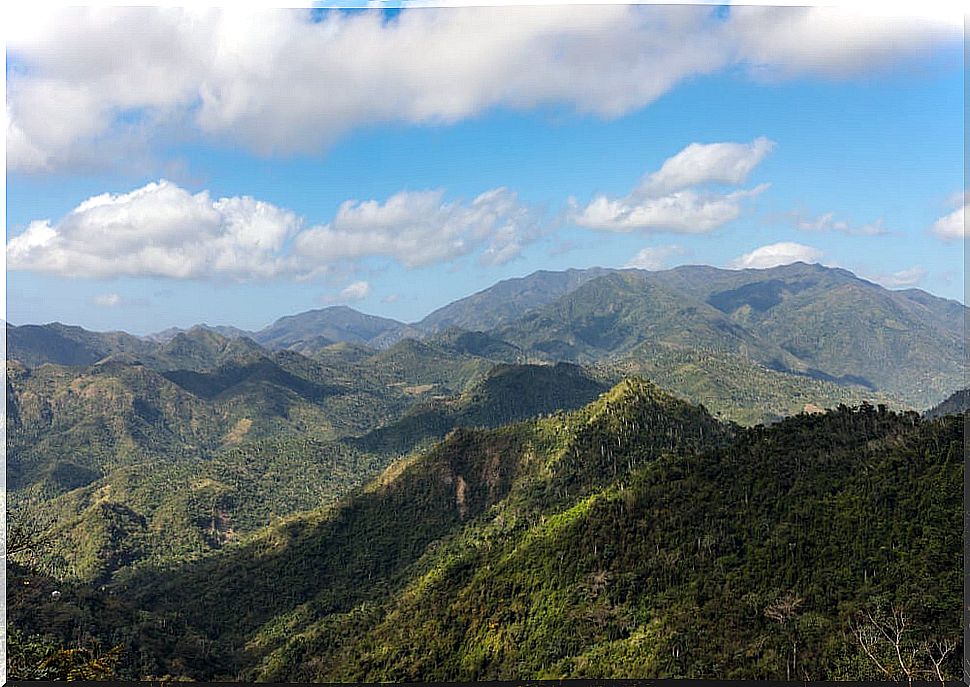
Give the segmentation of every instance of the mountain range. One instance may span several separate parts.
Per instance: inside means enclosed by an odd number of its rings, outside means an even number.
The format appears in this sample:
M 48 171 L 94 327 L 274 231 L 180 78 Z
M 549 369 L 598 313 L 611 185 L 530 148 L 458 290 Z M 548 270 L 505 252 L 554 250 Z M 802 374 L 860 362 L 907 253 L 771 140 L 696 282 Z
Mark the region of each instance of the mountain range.
M 884 393 L 916 407 L 928 407 L 963 385 L 963 305 L 913 289 L 892 292 L 840 269 L 798 263 L 765 270 L 726 270 L 696 265 L 661 271 L 591 269 L 535 273 L 525 278 L 508 280 L 437 310 L 412 325 L 364 314 L 342 305 L 284 317 L 258 332 L 198 326 L 230 338 L 249 339 L 271 350 L 291 349 L 312 357 L 339 342 L 381 350 L 405 339 L 432 341 L 450 328 L 483 333 L 517 359 L 593 363 L 628 357 L 641 345 L 737 354 L 769 369 Z M 66 365 L 90 364 L 114 352 L 139 356 L 166 355 L 155 351 L 160 343 L 171 346 L 183 333 L 172 330 L 142 338 L 120 333 L 95 333 L 57 324 L 8 328 L 8 357 L 31 367 L 44 362 Z
M 967 397 L 963 368 L 963 305 L 916 290 L 891 291 L 839 269 L 798 263 L 767 270 L 725 270 L 694 265 L 660 272 L 600 269 L 541 272 L 497 284 L 408 324 L 338 306 L 287 316 L 256 332 L 204 325 L 142 336 L 62 325 L 7 325 L 7 496 L 15 528 L 47 532 L 44 546 L 9 561 L 14 674 L 48 678 L 82 654 L 62 653 L 67 642 L 125 648 L 118 675 L 285 681 L 408 681 L 583 677 L 881 678 L 869 654 L 885 651 L 849 641 L 865 617 L 870 635 L 899 607 L 911 618 L 912 670 L 930 670 L 930 647 L 959 641 L 959 528 L 962 511 L 962 433 Z M 955 675 L 960 663 L 946 654 L 939 664 Z

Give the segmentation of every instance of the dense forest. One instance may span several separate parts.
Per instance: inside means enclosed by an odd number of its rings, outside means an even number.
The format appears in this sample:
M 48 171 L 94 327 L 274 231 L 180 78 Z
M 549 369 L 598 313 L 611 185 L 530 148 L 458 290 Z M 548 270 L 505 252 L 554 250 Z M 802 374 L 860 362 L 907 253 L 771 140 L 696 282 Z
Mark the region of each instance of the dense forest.
M 121 678 L 154 675 L 281 681 L 508 679 L 527 677 L 676 677 L 806 679 L 869 679 L 958 675 L 961 646 L 963 416 L 930 420 L 869 405 L 794 416 L 769 427 L 730 426 L 638 379 L 624 381 L 582 410 L 487 430 L 456 430 L 437 446 L 404 461 L 334 506 L 293 516 L 211 556 L 129 571 L 106 585 L 64 584 L 22 564 L 11 569 L 11 668 L 80 643 L 74 669 L 110 663 Z M 897 627 L 905 659 L 900 663 L 881 631 Z
M 842 270 L 798 264 L 766 270 L 574 270 L 507 280 L 408 325 L 339 306 L 288 316 L 257 332 L 203 325 L 141 337 L 56 324 L 7 327 L 8 671 L 13 679 L 171 678 L 258 681 L 431 681 L 545 678 L 675 677 L 794 680 L 950 680 L 961 674 L 964 426 L 969 402 L 963 375 L 962 306 L 918 291 L 888 291 Z

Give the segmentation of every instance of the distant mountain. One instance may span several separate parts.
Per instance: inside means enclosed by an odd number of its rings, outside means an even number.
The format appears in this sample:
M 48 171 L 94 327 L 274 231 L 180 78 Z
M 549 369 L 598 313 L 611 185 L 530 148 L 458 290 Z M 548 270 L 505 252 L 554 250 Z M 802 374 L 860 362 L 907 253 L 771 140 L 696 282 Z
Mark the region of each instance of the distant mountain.
M 615 272 L 591 280 L 554 302 L 496 330 L 493 335 L 526 349 L 537 351 L 550 359 L 593 362 L 629 352 L 643 342 L 663 343 L 683 347 L 717 350 L 743 354 L 754 360 L 779 369 L 798 368 L 798 360 L 782 349 L 758 338 L 714 307 L 685 295 L 680 291 L 654 283 L 645 272 Z
M 252 338 L 259 343 L 273 349 L 280 349 L 298 345 L 321 337 L 329 342 L 346 342 L 384 348 L 407 336 L 422 337 L 421 332 L 403 323 L 390 319 L 361 313 L 347 306 L 334 306 L 280 318 L 271 325 L 255 333 Z
M 925 416 L 929 418 L 941 417 L 945 415 L 960 415 L 970 411 L 970 389 L 962 389 L 954 393 L 938 404 L 934 406 L 925 412 Z
M 770 368 L 896 395 L 915 407 L 924 407 L 961 383 L 963 366 L 962 321 L 966 307 L 916 290 L 890 291 L 843 270 L 799 263 L 765 270 L 726 270 L 701 266 L 687 266 L 659 272 L 634 271 L 609 273 L 591 280 L 562 297 L 490 332 L 493 336 L 554 360 L 603 361 L 627 354 L 643 343 L 739 354 Z
M 89 365 L 113 353 L 128 353 L 136 356 L 151 352 L 154 348 L 153 344 L 124 332 L 91 332 L 80 327 L 54 323 L 42 325 L 31 325 L 15 326 L 8 323 L 6 327 L 6 354 L 8 360 L 16 360 L 29 367 L 34 367 L 47 363 L 72 366 Z
M 473 331 L 468 331 L 455 326 L 450 326 L 426 340 L 429 345 L 444 349 L 459 354 L 472 355 L 482 357 L 501 362 L 523 362 L 527 354 L 520 348 L 485 332 Z
M 177 335 L 181 333 L 185 333 L 193 329 L 202 329 L 210 331 L 231 339 L 235 338 L 252 337 L 253 333 L 249 331 L 226 325 L 218 325 L 214 326 L 205 324 L 199 324 L 187 329 L 173 327 L 157 332 L 146 335 L 141 338 L 156 342 L 164 343 L 169 341 Z
M 766 270 L 720 270 L 704 267 L 687 267 L 651 274 L 650 279 L 709 303 L 762 340 L 777 345 L 801 361 L 819 377 L 857 383 L 900 395 L 917 407 L 923 407 L 957 385 L 963 369 L 963 322 L 967 309 L 962 304 L 938 298 L 917 290 L 893 291 L 859 278 L 846 270 L 796 263 Z
M 524 277 L 501 281 L 489 288 L 435 310 L 413 326 L 424 332 L 436 333 L 453 326 L 470 331 L 481 331 L 493 329 L 516 319 L 531 311 L 546 305 L 569 293 L 588 281 L 615 271 L 603 268 L 592 268 L 582 270 L 572 269 L 560 272 L 538 271 Z

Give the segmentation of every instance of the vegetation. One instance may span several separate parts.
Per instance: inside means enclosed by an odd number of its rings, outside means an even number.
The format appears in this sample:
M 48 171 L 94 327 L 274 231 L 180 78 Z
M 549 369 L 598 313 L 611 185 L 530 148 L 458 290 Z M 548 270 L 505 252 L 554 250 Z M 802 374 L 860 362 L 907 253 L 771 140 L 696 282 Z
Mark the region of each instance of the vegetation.
M 145 656 L 138 665 L 123 662 L 119 670 L 207 679 L 421 681 L 525 678 L 688 677 L 736 679 L 880 679 L 891 647 L 876 641 L 879 624 L 904 617 L 906 647 L 918 651 L 893 674 L 956 676 L 961 652 L 962 417 L 930 420 L 869 405 L 794 416 L 769 427 L 738 428 L 718 422 L 702 408 L 679 401 L 644 381 L 626 380 L 583 409 L 491 430 L 457 430 L 427 453 L 406 459 L 338 505 L 291 516 L 209 557 L 134 568 L 107 586 L 106 612 L 131 619 L 125 645 Z M 26 623 L 23 602 L 10 611 L 13 626 L 34 633 L 38 621 L 67 633 L 93 599 L 78 587 L 60 625 L 42 615 Z M 115 636 L 91 634 L 105 645 Z
M 773 370 L 753 362 L 745 356 L 723 352 L 648 343 L 640 345 L 621 358 L 604 362 L 596 366 L 607 379 L 636 374 L 649 378 L 693 403 L 702 403 L 718 417 L 745 425 L 776 422 L 790 415 L 836 407 L 840 404 L 859 405 L 864 401 L 888 404 L 899 410 L 908 405 L 898 398 L 857 385 L 839 384 L 805 375 L 794 375 Z
M 687 267 L 661 272 L 595 270 L 538 274 L 501 284 L 445 308 L 413 326 L 332 308 L 283 319 L 260 333 L 202 326 L 140 338 L 57 325 L 9 327 L 11 359 L 7 361 L 9 668 L 11 677 L 26 679 L 177 679 L 301 681 L 436 681 L 542 678 L 951 679 L 961 671 L 962 490 L 967 391 L 958 392 L 921 416 L 908 406 L 926 407 L 962 383 L 962 352 L 955 349 L 963 307 L 916 290 L 889 292 L 838 269 L 793 265 L 758 271 Z
M 970 410 L 970 389 L 964 389 L 955 392 L 935 406 L 925 412 L 926 416 L 930 418 L 953 414 L 963 414 Z

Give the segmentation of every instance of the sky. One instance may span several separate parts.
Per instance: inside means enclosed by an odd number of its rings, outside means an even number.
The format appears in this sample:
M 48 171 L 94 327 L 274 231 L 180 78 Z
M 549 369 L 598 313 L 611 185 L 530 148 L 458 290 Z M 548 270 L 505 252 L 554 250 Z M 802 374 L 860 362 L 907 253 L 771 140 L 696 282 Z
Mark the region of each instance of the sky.
M 339 304 L 404 321 L 416 321 L 436 308 L 505 279 L 536 271 L 596 266 L 664 269 L 683 264 L 708 264 L 729 269 L 764 268 L 799 260 L 843 267 L 889 288 L 918 288 L 964 302 L 965 186 L 963 23 L 959 16 L 892 16 L 821 7 L 549 5 L 341 11 L 93 7 L 49 9 L 16 16 L 7 31 L 6 216 L 7 319 L 15 324 L 58 322 L 140 334 L 203 322 L 258 329 L 287 314 Z

